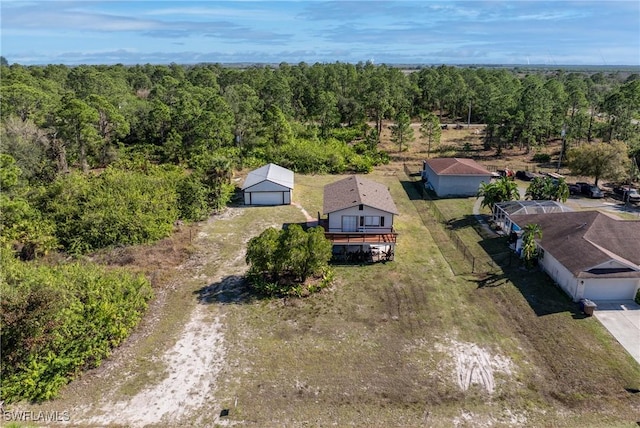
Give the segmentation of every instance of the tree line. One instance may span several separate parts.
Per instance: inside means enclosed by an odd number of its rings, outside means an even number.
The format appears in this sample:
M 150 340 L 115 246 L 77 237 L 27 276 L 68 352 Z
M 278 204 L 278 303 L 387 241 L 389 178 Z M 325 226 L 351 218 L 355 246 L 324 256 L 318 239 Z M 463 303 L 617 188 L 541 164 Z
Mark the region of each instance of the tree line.
M 231 180 L 234 170 L 257 167 L 271 161 L 300 173 L 365 173 L 390 159 L 378 146 L 385 123 L 391 122 L 392 139 L 402 151 L 412 141 L 409 124 L 418 120 L 429 149 L 439 137 L 441 123 L 472 122 L 486 124 L 485 148 L 500 153 L 505 146 L 519 145 L 525 150 L 564 136 L 569 147 L 588 142 L 603 144 L 640 159 L 639 134 L 640 80 L 637 74 L 563 72 L 523 73 L 517 70 L 436 66 L 407 71 L 395 67 L 365 63 L 306 64 L 233 68 L 216 64 L 176 65 L 24 66 L 0 62 L 0 249 L 2 253 L 1 300 L 2 400 L 52 398 L 65 382 L 85 368 L 94 366 L 135 327 L 152 292 L 145 278 L 105 270 L 91 262 L 48 264 L 43 256 L 54 251 L 77 256 L 107 247 L 151 242 L 170 234 L 177 220 L 198 221 L 231 202 L 236 188 Z M 255 243 L 252 274 L 261 274 L 264 293 L 283 294 L 282 284 L 318 273 L 319 269 L 305 253 L 276 251 L 279 268 L 287 275 L 275 275 Z M 271 236 L 268 243 L 314 240 L 317 234 L 304 235 L 294 228 L 280 237 Z
M 624 76 L 617 74 L 565 72 L 522 74 L 514 70 L 444 66 L 420 68 L 409 73 L 393 66 L 366 64 L 282 64 L 277 67 L 257 66 L 241 69 L 212 64 L 188 66 L 172 65 L 100 66 L 2 66 L 2 151 L 14 156 L 27 176 L 44 178 L 68 170 L 70 164 L 85 171 L 111 164 L 119 158 L 138 152 L 155 162 L 200 167 L 216 159 L 229 159 L 232 167 L 251 167 L 271 160 L 300 172 L 342 172 L 353 169 L 365 172 L 381 160 L 374 150 L 385 122 L 418 118 L 433 112 L 441 122 L 471 122 L 487 124 L 486 147 L 499 150 L 507 144 L 529 148 L 564 135 L 569 143 L 622 140 L 637 140 L 637 116 L 640 109 L 640 80 L 638 74 Z M 359 147 L 339 148 L 340 143 L 363 142 Z M 332 146 L 327 150 L 317 150 L 312 157 L 305 153 L 326 145 Z M 28 154 L 25 146 L 35 149 Z

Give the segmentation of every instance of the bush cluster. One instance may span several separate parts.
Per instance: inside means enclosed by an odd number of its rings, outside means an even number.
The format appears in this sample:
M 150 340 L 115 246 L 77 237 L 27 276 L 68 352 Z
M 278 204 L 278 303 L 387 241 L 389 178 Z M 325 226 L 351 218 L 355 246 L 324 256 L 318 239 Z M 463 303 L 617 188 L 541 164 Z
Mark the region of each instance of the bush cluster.
M 251 239 L 248 244 L 246 256 L 246 262 L 251 265 L 248 274 L 249 281 L 258 294 L 269 296 L 296 295 L 301 295 L 304 291 L 313 292 L 324 286 L 331 275 L 328 264 L 332 254 L 332 244 L 324 237 L 324 229 L 320 227 L 310 228 L 305 232 L 300 225 L 294 224 L 283 230 L 268 228 L 260 235 Z M 323 280 L 319 285 L 314 285 L 305 288 L 304 282 L 310 277 L 315 275 L 322 276 Z
M 548 163 L 551 161 L 551 157 L 549 154 L 543 153 L 537 153 L 533 156 L 533 160 L 534 162 L 543 163 Z
M 0 364 L 2 379 L 0 398 L 8 402 L 19 400 L 41 401 L 55 397 L 60 388 L 81 371 L 99 365 L 102 359 L 109 355 L 111 349 L 121 343 L 130 333 L 141 317 L 152 294 L 151 286 L 143 276 L 131 274 L 121 270 L 108 270 L 93 264 L 79 263 L 59 265 L 55 267 L 22 262 L 12 256 L 7 248 L 3 248 L 0 263 L 3 274 L 0 280 L 0 290 L 2 297 L 0 308 L 2 358 Z

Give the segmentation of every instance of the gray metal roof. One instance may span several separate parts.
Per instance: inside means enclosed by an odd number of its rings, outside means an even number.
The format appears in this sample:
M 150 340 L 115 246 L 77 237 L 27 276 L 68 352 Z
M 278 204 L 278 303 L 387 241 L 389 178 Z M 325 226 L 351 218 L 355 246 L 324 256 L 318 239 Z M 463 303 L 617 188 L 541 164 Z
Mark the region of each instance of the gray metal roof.
M 333 183 L 327 184 L 324 188 L 323 213 L 326 214 L 362 204 L 374 208 L 395 214 L 399 213 L 387 187 L 382 184 L 369 180 L 357 175 L 354 175 Z
M 538 214 L 564 212 L 572 212 L 573 210 L 559 202 L 548 200 L 520 200 L 514 201 L 501 202 L 494 205 L 503 210 L 507 215 Z
M 271 163 L 250 172 L 244 182 L 242 189 L 248 188 L 264 181 L 268 181 L 279 184 L 288 188 L 293 189 L 294 187 L 294 175 L 293 171 L 287 169 L 272 163 Z

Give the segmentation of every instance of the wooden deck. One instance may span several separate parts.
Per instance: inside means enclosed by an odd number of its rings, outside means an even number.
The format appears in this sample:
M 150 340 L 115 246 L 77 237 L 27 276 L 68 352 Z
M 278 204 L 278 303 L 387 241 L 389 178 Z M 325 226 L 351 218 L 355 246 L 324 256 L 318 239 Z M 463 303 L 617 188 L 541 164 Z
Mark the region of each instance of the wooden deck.
M 353 232 L 325 232 L 325 237 L 335 245 L 347 245 L 370 244 L 388 245 L 396 243 L 398 234 L 394 232 L 390 233 L 384 233 L 380 234 L 360 232 L 361 233 Z

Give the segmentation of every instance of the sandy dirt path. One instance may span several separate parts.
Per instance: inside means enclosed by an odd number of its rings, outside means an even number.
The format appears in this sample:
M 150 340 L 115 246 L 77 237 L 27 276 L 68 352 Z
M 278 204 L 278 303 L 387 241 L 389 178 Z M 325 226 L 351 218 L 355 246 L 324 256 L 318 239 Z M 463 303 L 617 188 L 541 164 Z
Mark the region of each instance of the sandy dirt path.
M 166 366 L 167 375 L 159 384 L 151 385 L 128 400 L 100 403 L 96 410 L 99 414 L 88 419 L 87 424 L 94 426 L 101 426 L 124 423 L 133 427 L 161 424 L 168 426 L 178 425 L 182 419 L 193 416 L 205 402 L 213 397 L 216 387 L 216 379 L 224 364 L 225 353 L 223 329 L 219 317 L 210 320 L 206 307 L 198 306 L 193 311 L 189 321 L 182 331 L 180 338 L 173 347 L 163 354 L 162 360 Z M 212 424 L 217 421 L 215 415 L 210 415 Z
M 115 385 L 98 403 L 80 403 L 69 422 L 74 425 L 96 427 L 123 426 L 137 427 L 154 426 L 167 427 L 190 426 L 208 427 L 224 424 L 220 419 L 221 404 L 215 401 L 218 376 L 225 366 L 224 310 L 221 306 L 202 301 L 184 309 L 190 312 L 177 337 L 177 341 L 168 349 L 160 350 L 154 358 L 164 369 L 157 382 L 147 385 L 134 395 L 125 399 L 117 391 L 126 381 L 126 375 L 118 377 L 118 358 L 106 362 L 101 369 L 111 378 L 116 376 Z M 209 289 L 224 287 L 228 278 L 238 278 L 246 269 L 244 258 L 245 244 L 239 240 L 233 247 L 233 253 L 225 255 L 224 264 L 213 242 L 218 236 L 212 238 L 214 223 L 231 219 L 241 214 L 238 208 L 230 208 L 223 215 L 212 217 L 204 227 L 194 241 L 196 249 L 194 256 L 177 269 L 183 272 L 179 281 L 194 284 L 205 292 Z M 157 328 L 157 323 L 152 323 L 147 328 Z M 134 343 L 131 350 L 125 353 L 136 352 Z M 172 305 L 169 297 L 166 304 Z

